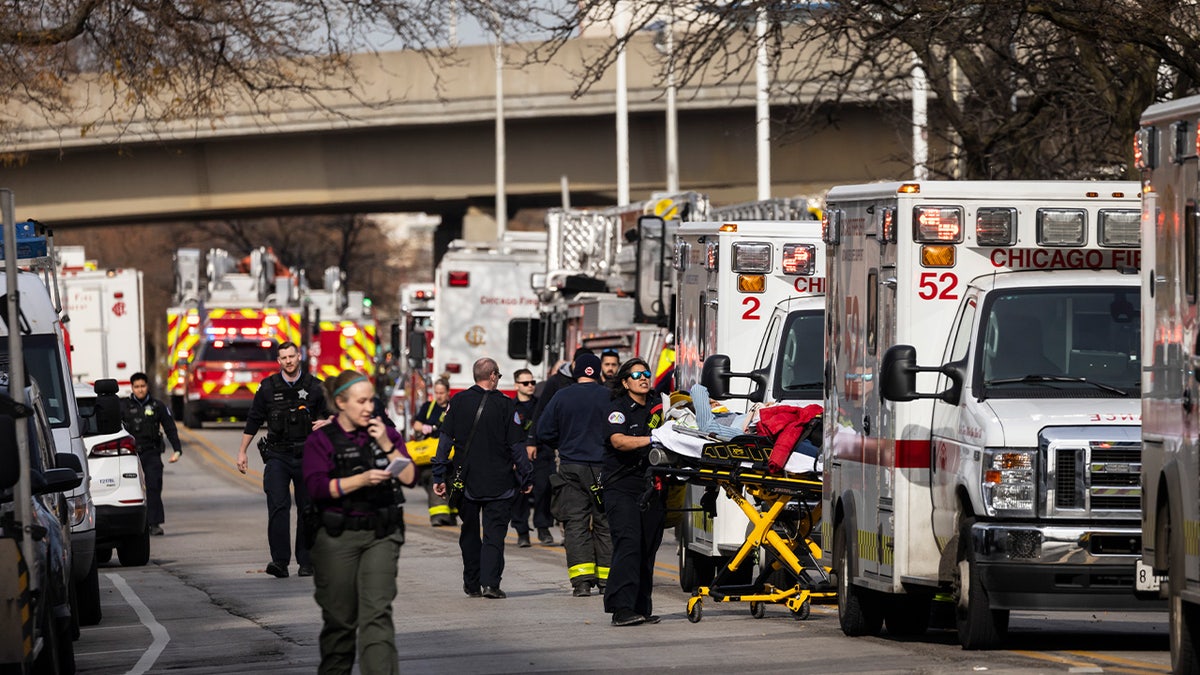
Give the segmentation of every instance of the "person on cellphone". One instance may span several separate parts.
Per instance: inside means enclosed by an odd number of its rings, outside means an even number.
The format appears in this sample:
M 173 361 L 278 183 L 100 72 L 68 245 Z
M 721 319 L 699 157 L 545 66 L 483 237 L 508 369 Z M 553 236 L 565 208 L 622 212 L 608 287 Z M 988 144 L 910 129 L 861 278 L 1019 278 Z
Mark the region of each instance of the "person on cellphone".
M 397 563 L 405 533 L 402 506 L 404 498 L 400 485 L 415 485 L 416 469 L 407 455 L 401 434 L 375 415 L 371 380 L 359 372 L 348 370 L 325 382 L 327 398 L 336 414 L 333 422 L 312 433 L 305 442 L 303 460 L 303 481 L 318 513 L 311 551 L 314 570 L 315 599 L 322 610 L 323 626 L 319 637 L 321 674 L 350 673 L 355 662 L 356 644 L 360 671 L 366 675 L 399 673 L 392 608 L 396 593 Z

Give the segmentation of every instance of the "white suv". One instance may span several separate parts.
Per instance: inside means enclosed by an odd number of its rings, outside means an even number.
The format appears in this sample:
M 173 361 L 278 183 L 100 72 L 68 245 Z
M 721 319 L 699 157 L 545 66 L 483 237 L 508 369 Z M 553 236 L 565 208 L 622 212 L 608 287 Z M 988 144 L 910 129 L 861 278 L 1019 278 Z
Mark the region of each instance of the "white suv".
M 96 558 L 102 563 L 110 561 L 114 547 L 123 566 L 143 566 L 149 561 L 150 545 L 144 477 L 134 438 L 120 426 L 119 400 L 116 395 L 118 388 L 115 380 L 97 380 L 95 389 L 83 384 L 75 384 L 75 394 L 83 426 L 82 430 L 91 481 L 90 490 L 96 509 Z M 112 421 L 105 421 L 105 414 L 115 416 L 117 430 L 113 431 Z M 98 416 L 97 406 L 102 399 L 109 402 L 98 405 L 102 410 Z

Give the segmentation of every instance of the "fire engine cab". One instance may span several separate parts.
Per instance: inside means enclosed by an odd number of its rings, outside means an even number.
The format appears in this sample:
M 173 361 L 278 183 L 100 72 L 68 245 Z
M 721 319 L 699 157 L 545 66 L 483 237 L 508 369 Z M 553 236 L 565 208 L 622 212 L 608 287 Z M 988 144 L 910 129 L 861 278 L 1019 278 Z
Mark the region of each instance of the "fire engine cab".
M 1139 184 L 1130 182 L 962 182 L 886 183 L 832 188 L 827 197 L 824 238 L 828 247 L 827 332 L 828 377 L 824 418 L 823 540 L 837 580 L 840 626 L 847 635 L 876 634 L 884 623 L 892 635 L 924 633 L 935 593 L 954 597 L 959 641 L 966 650 L 995 647 L 1005 638 L 1010 610 L 1120 610 L 1159 609 L 1134 597 L 1134 574 L 1140 548 L 1140 397 Z

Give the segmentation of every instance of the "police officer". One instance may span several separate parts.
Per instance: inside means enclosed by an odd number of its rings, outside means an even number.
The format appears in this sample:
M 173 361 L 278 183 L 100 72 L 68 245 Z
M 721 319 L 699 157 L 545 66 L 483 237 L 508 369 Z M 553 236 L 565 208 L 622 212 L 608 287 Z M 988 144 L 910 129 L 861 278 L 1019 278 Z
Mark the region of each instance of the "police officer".
M 440 378 L 433 383 L 433 399 L 427 402 L 419 408 L 414 416 L 412 428 L 418 440 L 426 438 L 438 438 L 450 401 L 448 380 Z M 456 514 L 448 503 L 446 499 L 435 494 L 432 489 L 432 484 L 427 482 L 426 486 L 427 500 L 431 527 L 452 526 L 456 524 Z
M 176 425 L 166 405 L 149 395 L 148 375 L 138 371 L 131 376 L 132 395 L 122 402 L 121 412 L 124 427 L 134 437 L 143 469 L 147 493 L 147 518 L 150 535 L 160 536 L 164 533 L 162 527 L 165 517 L 162 500 L 163 470 L 162 456 L 164 445 L 161 432 L 165 432 L 173 450 L 169 463 L 177 463 L 182 453 Z
M 306 523 L 310 533 L 315 529 L 312 551 L 316 600 L 321 608 L 324 621 L 319 640 L 321 659 L 318 673 L 351 673 L 357 650 L 362 655 L 360 667 L 363 674 L 399 673 L 392 608 L 396 593 L 397 561 L 404 538 L 401 483 L 413 485 L 416 467 L 408 459 L 399 431 L 387 426 L 372 408 L 373 389 L 366 375 L 348 369 L 326 383 L 327 395 L 337 412 L 333 422 L 310 434 L 305 444 L 303 463 L 304 483 L 318 510 L 317 523 Z
M 608 432 L 602 480 L 604 505 L 609 522 L 612 541 L 612 563 L 604 600 L 605 611 L 612 614 L 612 625 L 624 626 L 659 622 L 659 617 L 652 614 L 652 595 L 655 555 L 662 540 L 665 515 L 665 490 L 647 490 L 645 457 L 651 442 L 650 432 L 661 420 L 661 405 L 658 414 L 654 412 L 650 395 L 653 373 L 645 361 L 635 357 L 621 365 L 612 384 L 614 396 L 607 418 Z
M 264 422 L 269 432 L 258 444 L 264 464 L 263 484 L 268 506 L 268 540 L 272 560 L 266 567 L 265 572 L 279 578 L 287 577 L 291 557 L 290 512 L 292 503 L 289 486 L 293 487 L 296 496 L 297 520 L 309 500 L 302 476 L 301 460 L 305 442 L 310 432 L 330 422 L 325 417 L 325 400 L 321 381 L 307 372 L 301 372 L 299 349 L 290 341 L 279 344 L 277 360 L 282 370 L 263 380 L 255 395 L 247 418 L 237 459 L 238 470 L 244 474 L 248 466 L 247 448 Z M 313 572 L 309 550 L 297 536 L 295 548 L 299 576 L 311 576 Z

